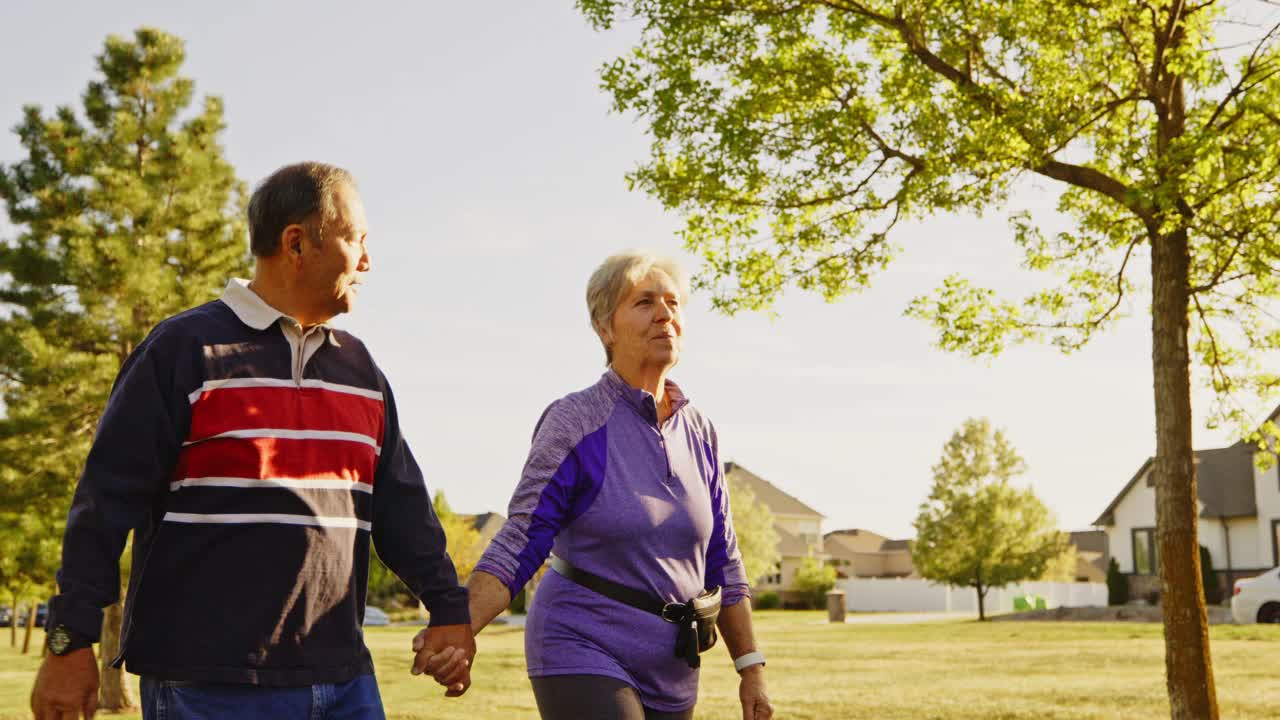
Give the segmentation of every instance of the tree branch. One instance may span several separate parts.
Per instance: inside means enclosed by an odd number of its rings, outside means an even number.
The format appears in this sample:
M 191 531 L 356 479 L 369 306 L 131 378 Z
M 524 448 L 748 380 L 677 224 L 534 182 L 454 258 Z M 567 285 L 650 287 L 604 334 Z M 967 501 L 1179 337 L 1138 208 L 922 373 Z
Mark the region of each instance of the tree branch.
M 1275 69 L 1253 84 L 1246 86 L 1254 71 L 1257 60 L 1266 46 L 1280 31 L 1280 23 L 1276 23 L 1255 46 L 1239 79 L 1215 109 L 1206 125 L 1207 128 L 1212 129 L 1217 119 L 1232 101 L 1276 73 Z
M 1231 380 L 1227 375 L 1221 364 L 1219 351 L 1215 335 L 1198 297 L 1193 295 L 1192 299 L 1200 322 L 1210 342 L 1212 357 L 1209 363 L 1211 377 L 1216 375 L 1220 379 L 1220 384 L 1216 389 L 1220 392 L 1231 394 L 1233 385 Z
M 1075 165 L 1051 159 L 1039 166 L 1031 168 L 1034 172 L 1071 185 L 1100 193 L 1128 209 L 1141 219 L 1148 228 L 1154 228 L 1157 224 L 1150 209 L 1144 206 L 1131 196 L 1129 188 L 1126 184 L 1099 171 L 1085 166 Z

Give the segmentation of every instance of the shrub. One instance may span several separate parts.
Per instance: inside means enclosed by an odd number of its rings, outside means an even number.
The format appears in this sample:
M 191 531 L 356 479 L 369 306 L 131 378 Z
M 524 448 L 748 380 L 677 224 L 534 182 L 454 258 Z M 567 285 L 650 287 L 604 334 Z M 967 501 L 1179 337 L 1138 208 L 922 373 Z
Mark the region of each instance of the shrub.
M 1108 604 L 1114 606 L 1127 604 L 1129 598 L 1129 586 L 1128 577 L 1120 571 L 1117 560 L 1113 557 L 1109 564 L 1106 579 L 1108 591 Z
M 754 607 L 758 610 L 767 610 L 776 609 L 781 606 L 781 600 L 780 596 L 777 592 L 768 591 L 758 594 L 754 599 Z
M 522 588 L 521 590 L 511 602 L 509 608 L 512 613 L 517 614 L 523 614 L 527 612 L 527 594 L 526 589 Z
M 819 562 L 814 557 L 805 557 L 797 571 L 793 583 L 793 588 L 804 597 L 811 608 L 823 608 L 826 604 L 826 593 L 834 587 L 836 580 L 836 572 L 834 568 Z
M 1214 568 L 1211 553 L 1205 545 L 1199 546 L 1202 586 L 1207 604 L 1216 605 L 1222 602 L 1222 593 L 1218 578 Z

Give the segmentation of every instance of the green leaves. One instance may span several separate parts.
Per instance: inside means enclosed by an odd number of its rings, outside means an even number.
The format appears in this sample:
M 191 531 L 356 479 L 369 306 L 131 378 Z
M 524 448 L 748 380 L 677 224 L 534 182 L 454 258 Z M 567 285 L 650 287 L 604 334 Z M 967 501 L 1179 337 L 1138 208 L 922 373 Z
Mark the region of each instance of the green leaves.
M 1049 179 L 1064 190 L 1058 210 L 1073 221 L 1068 232 L 1041 233 L 1042 218 L 1014 214 L 1012 237 L 1024 250 L 1026 268 L 1046 274 L 1041 291 L 1010 299 L 957 277 L 912 303 L 906 312 L 933 325 L 941 348 L 987 356 L 1027 340 L 1047 340 L 1070 353 L 1135 307 L 1151 243 L 1185 231 L 1191 239 L 1192 337 L 1205 378 L 1214 388 L 1267 394 L 1276 388 L 1256 359 L 1279 348 L 1269 305 L 1280 295 L 1280 74 L 1280 30 L 1260 31 L 1254 47 L 1223 49 L 1213 30 L 1222 10 L 1216 5 L 1108 0 L 1083 4 L 1020 0 L 849 0 L 837 3 L 772 0 L 579 0 L 584 15 L 600 30 L 626 19 L 643 27 L 633 50 L 606 65 L 600 76 L 617 109 L 643 120 L 653 139 L 650 156 L 629 179 L 684 218 L 683 243 L 704 262 L 696 281 L 722 312 L 770 311 L 780 293 L 795 288 L 835 300 L 866 287 L 894 256 L 893 232 L 899 221 L 940 213 L 1004 208 L 1010 188 L 1030 174 Z M 1218 405 L 1214 418 L 1249 425 L 1235 400 Z
M 791 589 L 807 599 L 811 607 L 818 608 L 824 608 L 826 603 L 825 594 L 834 587 L 837 579 L 837 571 L 833 566 L 822 563 L 812 556 L 807 556 L 801 560 L 791 584 Z
M 984 594 L 986 589 L 1043 576 L 1049 564 L 1066 550 L 1066 537 L 1055 529 L 1052 515 L 1029 488 L 1019 489 L 1010 481 L 1026 472 L 1026 464 L 999 430 L 993 430 L 986 419 L 969 419 L 949 440 L 934 471 L 934 485 L 914 524 L 918 535 L 911 548 L 913 563 L 924 578 L 956 586 L 969 586 Z

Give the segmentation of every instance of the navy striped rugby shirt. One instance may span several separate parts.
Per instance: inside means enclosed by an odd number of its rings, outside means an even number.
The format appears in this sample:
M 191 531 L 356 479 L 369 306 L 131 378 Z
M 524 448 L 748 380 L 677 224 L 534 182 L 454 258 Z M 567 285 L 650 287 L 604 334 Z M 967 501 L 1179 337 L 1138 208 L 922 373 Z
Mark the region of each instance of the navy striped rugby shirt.
M 129 530 L 136 530 L 120 657 L 130 672 L 174 680 L 289 686 L 345 681 L 373 670 L 362 632 L 371 539 L 381 558 L 428 607 L 433 625 L 469 623 L 466 589 L 460 586 L 420 470 L 401 435 L 391 388 L 363 344 L 351 334 L 323 326 L 306 331 L 265 303 L 241 281 L 231 281 L 221 299 L 162 321 L 129 357 L 117 377 L 74 497 L 65 532 L 59 594 L 51 603 L 53 621 L 92 638 L 98 637 L 103 608 L 119 599 L 119 559 Z

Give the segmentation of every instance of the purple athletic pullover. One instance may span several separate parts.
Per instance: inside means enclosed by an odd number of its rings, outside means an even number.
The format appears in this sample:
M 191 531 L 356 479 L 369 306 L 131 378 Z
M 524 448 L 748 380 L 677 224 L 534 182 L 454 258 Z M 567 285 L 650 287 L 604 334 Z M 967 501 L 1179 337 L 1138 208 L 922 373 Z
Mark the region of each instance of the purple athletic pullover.
M 475 568 L 501 579 L 514 597 L 552 552 L 574 566 L 671 602 L 685 602 L 707 588 L 723 587 L 722 605 L 733 605 L 748 595 L 748 585 L 730 518 L 728 497 L 714 429 L 670 380 L 664 386 L 672 401 L 672 415 L 659 427 L 654 396 L 627 384 L 611 369 L 595 385 L 554 402 L 540 418 L 523 474 L 509 505 L 509 518 Z M 677 627 L 656 616 L 602 596 L 548 570 L 534 595 L 526 630 L 526 659 L 530 677 L 576 674 L 605 675 L 633 685 L 645 706 L 664 712 L 680 712 L 696 703 L 698 672 L 674 654 Z

